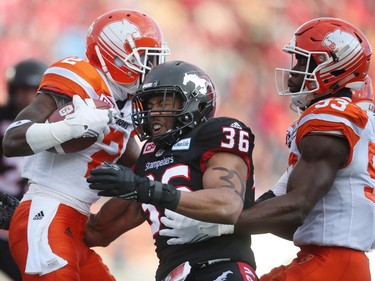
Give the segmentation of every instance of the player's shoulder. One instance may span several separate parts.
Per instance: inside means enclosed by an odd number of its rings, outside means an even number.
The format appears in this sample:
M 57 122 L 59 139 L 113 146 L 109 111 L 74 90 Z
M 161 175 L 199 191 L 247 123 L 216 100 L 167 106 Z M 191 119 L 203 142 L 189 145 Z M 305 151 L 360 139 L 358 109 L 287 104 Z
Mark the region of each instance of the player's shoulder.
M 306 109 L 299 119 L 299 123 L 307 122 L 311 121 L 318 120 L 322 122 L 339 122 L 347 124 L 350 123 L 354 124 L 359 127 L 363 128 L 367 122 L 368 118 L 367 113 L 351 101 L 351 99 L 343 97 L 333 97 L 331 98 L 327 98 L 317 102 Z
M 246 139 L 246 141 L 253 143 L 254 139 L 254 136 L 249 127 L 243 122 L 235 118 L 229 117 L 216 117 L 208 120 L 207 122 L 203 123 L 194 129 L 192 135 L 195 143 L 205 144 L 209 143 L 215 145 L 219 147 L 224 143 L 230 142 L 234 142 Z
M 211 118 L 209 119 L 198 127 L 200 132 L 210 132 L 217 131 L 222 132 L 224 127 L 225 128 L 231 128 L 239 130 L 244 130 L 251 131 L 249 127 L 243 122 L 235 118 L 231 117 L 214 117 L 216 118 Z
M 81 75 L 88 76 L 87 74 L 96 73 L 97 73 L 97 71 L 94 66 L 93 66 L 86 60 L 76 56 L 70 56 L 72 57 L 67 57 L 59 60 L 55 62 L 47 69 L 46 74 L 61 74 L 68 71 L 73 72 L 81 76 Z
M 77 57 L 68 57 L 57 61 L 48 68 L 45 73 L 40 84 L 40 89 L 64 94 L 71 96 L 77 94 L 84 98 L 88 96 L 93 98 L 97 98 L 97 92 L 105 93 L 109 92 L 107 84 L 103 81 L 104 79 L 97 69 L 84 59 Z

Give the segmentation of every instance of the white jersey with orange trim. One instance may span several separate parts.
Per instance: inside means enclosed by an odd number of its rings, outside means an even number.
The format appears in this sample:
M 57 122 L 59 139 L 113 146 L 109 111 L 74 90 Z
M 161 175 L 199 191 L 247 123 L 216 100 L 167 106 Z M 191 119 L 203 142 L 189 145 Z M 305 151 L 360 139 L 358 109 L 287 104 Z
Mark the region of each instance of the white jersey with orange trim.
M 90 170 L 101 164 L 104 160 L 115 161 L 123 154 L 133 128 L 131 120 L 131 100 L 127 101 L 121 111 L 117 106 L 114 97 L 119 94 L 117 89 L 106 79 L 105 75 L 84 60 L 76 57 L 69 57 L 55 63 L 46 70 L 39 89 L 50 91 L 71 97 L 76 94 L 80 95 L 83 99 L 99 99 L 108 102 L 117 111 L 116 122 L 110 126 L 111 131 L 104 138 L 101 142 L 97 142 L 88 148 L 79 152 L 66 154 L 58 154 L 45 151 L 28 157 L 24 164 L 22 176 L 28 178 L 31 184 L 28 192 L 24 198 L 29 200 L 34 195 L 43 195 L 55 197 L 65 204 L 72 206 L 84 213 L 88 213 L 89 206 L 99 198 L 96 191 L 89 189 L 86 179 Z
M 300 156 L 297 146 L 299 142 L 305 135 L 313 133 L 337 135 L 347 138 L 350 148 L 350 153 L 347 164 L 339 170 L 330 191 L 320 200 L 307 216 L 302 226 L 298 228 L 294 235 L 293 242 L 298 246 L 311 244 L 323 246 L 340 246 L 365 251 L 375 248 L 375 166 L 374 161 L 375 157 L 375 119 L 372 113 L 366 113 L 346 98 L 328 98 L 320 101 L 311 106 L 301 115 L 296 127 L 295 136 L 292 141 L 290 151 L 289 164 L 292 168 L 298 160 Z

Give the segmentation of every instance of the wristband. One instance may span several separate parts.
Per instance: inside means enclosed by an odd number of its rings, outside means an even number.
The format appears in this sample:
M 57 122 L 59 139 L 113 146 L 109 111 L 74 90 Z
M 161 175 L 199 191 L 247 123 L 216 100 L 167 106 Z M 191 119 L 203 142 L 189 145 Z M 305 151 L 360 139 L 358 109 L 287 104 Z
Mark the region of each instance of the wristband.
M 230 224 L 219 224 L 218 229 L 218 233 L 220 237 L 220 235 L 229 234 L 233 234 L 234 230 L 234 225 Z
M 180 199 L 181 192 L 175 188 L 176 187 L 170 184 L 164 184 L 160 182 L 156 181 L 151 181 L 149 182 L 150 192 L 150 203 L 172 210 L 176 209 Z
M 50 148 L 63 143 L 75 137 L 74 131 L 71 126 L 62 121 L 54 123 L 34 123 L 27 129 L 26 134 L 26 141 L 34 153 L 44 151 Z

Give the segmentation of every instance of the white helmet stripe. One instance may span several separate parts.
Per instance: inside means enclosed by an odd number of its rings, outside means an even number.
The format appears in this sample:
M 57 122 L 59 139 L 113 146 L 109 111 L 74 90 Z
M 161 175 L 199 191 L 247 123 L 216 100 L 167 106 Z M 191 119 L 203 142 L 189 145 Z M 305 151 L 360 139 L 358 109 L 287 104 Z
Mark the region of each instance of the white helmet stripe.
M 111 36 L 109 35 L 107 31 L 106 33 L 103 31 L 100 36 L 98 41 L 107 51 L 108 49 L 108 52 L 112 53 L 113 57 L 117 55 L 121 57 L 121 58 L 125 58 L 127 55 L 128 54 L 123 51 L 124 45 L 120 46 L 119 46 L 114 43 L 115 42 L 119 40 L 112 40 Z
M 361 47 L 359 44 L 352 52 L 339 62 L 338 62 L 333 65 L 329 67 L 327 67 L 321 70 L 321 73 L 324 73 L 332 71 L 332 69 L 338 69 L 346 65 L 351 63 L 351 61 L 355 60 L 359 56 L 361 55 Z M 345 54 L 341 55 L 344 56 L 344 55 Z

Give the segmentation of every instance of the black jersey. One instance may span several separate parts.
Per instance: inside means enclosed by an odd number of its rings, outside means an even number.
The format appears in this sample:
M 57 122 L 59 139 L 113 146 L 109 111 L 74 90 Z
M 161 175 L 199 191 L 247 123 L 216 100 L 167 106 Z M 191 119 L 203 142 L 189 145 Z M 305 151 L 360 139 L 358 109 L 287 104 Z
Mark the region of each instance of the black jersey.
M 135 167 L 135 173 L 141 176 L 146 176 L 151 179 L 171 184 L 184 191 L 192 191 L 203 189 L 202 180 L 206 162 L 215 152 L 229 152 L 241 156 L 248 165 L 248 177 L 244 208 L 251 206 L 254 201 L 254 189 L 252 153 L 254 146 L 254 136 L 249 128 L 242 122 L 232 118 L 220 117 L 210 119 L 184 135 L 171 147 L 165 150 L 159 149 L 151 142 L 146 142 L 142 149 L 141 155 Z M 159 236 L 159 230 L 165 227 L 160 221 L 165 209 L 159 209 L 152 205 L 142 204 L 143 210 L 150 225 L 155 240 L 156 252 L 160 262 L 156 275 L 156 280 L 160 280 L 177 266 L 188 260 L 192 266 L 198 263 L 213 259 L 228 258 L 232 261 L 240 261 L 248 263 L 255 269 L 255 263 L 253 254 L 251 250 L 251 237 L 239 235 L 224 235 L 216 237 L 197 243 L 169 246 L 166 241 L 171 237 Z

